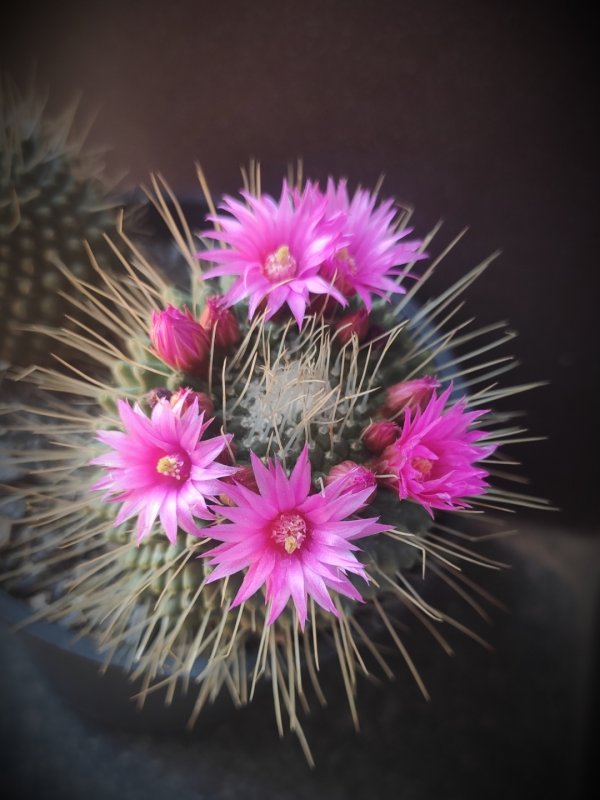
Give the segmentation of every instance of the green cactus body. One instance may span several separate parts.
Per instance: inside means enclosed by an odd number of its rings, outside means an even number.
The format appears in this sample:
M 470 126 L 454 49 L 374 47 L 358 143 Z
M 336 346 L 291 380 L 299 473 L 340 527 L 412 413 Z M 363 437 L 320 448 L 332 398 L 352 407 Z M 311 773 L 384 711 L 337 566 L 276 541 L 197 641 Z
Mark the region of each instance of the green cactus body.
M 307 442 L 316 487 L 324 479 L 331 467 L 346 460 L 364 463 L 371 458 L 361 442 L 361 432 L 377 414 L 383 387 L 404 379 L 415 366 L 407 356 L 413 346 L 409 333 L 402 330 L 386 358 L 380 359 L 381 348 L 364 348 L 359 353 L 349 347 L 344 354 L 334 343 L 326 346 L 338 358 L 325 360 L 310 355 L 314 334 L 297 342 L 296 333 L 274 324 L 264 327 L 269 336 L 269 350 L 285 354 L 276 359 L 263 352 L 250 376 L 245 370 L 245 359 L 237 358 L 227 374 L 224 398 L 222 381 L 213 380 L 212 397 L 217 413 L 211 430 L 214 436 L 222 426 L 235 437 L 237 463 L 248 463 L 251 451 L 260 457 L 285 455 L 292 464 Z M 201 559 L 190 559 L 180 571 L 177 556 L 182 552 L 183 542 L 194 543 L 194 539 L 180 531 L 178 548 L 169 547 L 163 533 L 155 533 L 123 558 L 124 568 L 136 581 L 151 569 L 162 574 L 144 590 L 148 595 L 170 597 L 180 611 L 190 602 L 192 587 L 198 587 L 204 577 Z M 126 344 L 134 365 L 125 361 L 115 362 L 112 371 L 119 395 L 144 399 L 153 388 L 164 387 L 173 391 L 183 387 L 207 392 L 208 383 L 194 376 L 170 371 L 151 353 L 148 341 L 133 339 Z M 425 534 L 431 523 L 429 515 L 420 507 L 408 502 L 400 503 L 392 491 L 380 490 L 368 511 L 402 531 L 412 534 Z M 421 563 L 421 553 L 416 547 L 375 537 L 363 547 L 365 559 L 393 578 L 397 573 L 417 570 Z M 193 612 L 186 615 L 184 629 L 194 631 L 207 608 L 222 606 L 227 599 L 232 600 L 240 580 L 230 580 L 224 594 L 209 584 L 204 588 Z M 373 390 L 357 402 L 350 398 L 356 388 L 352 375 L 345 384 L 343 374 L 348 372 L 348 362 L 353 362 L 353 373 L 370 376 Z M 372 315 L 373 324 L 390 331 L 396 323 L 384 302 L 376 302 Z M 254 615 L 264 621 L 265 613 L 260 600 L 250 601 Z M 307 426 L 302 424 L 303 417 L 312 413 L 312 405 L 318 410 Z M 226 622 L 225 633 L 234 627 L 234 616 Z M 191 305 L 191 299 L 181 295 L 178 302 Z M 111 399 L 103 404 L 112 413 L 114 404 Z M 379 591 L 391 592 L 390 586 L 383 582 Z M 224 367 L 221 362 L 214 365 L 216 374 Z M 247 332 L 248 322 L 241 321 L 243 334 Z M 342 431 L 339 426 L 339 418 L 345 419 Z M 116 539 L 132 535 L 120 532 Z M 332 400 L 323 403 L 329 393 Z
M 93 157 L 85 155 L 71 131 L 69 118 L 46 118 L 42 113 L 43 102 L 37 97 L 21 97 L 7 79 L 0 88 L 0 135 L 3 141 L 0 158 L 0 301 L 4 310 L 0 320 L 0 361 L 23 365 L 31 365 L 48 359 L 50 351 L 61 352 L 58 342 L 51 343 L 46 336 L 22 328 L 31 325 L 63 327 L 65 313 L 72 313 L 73 306 L 60 295 L 69 290 L 71 283 L 56 264 L 65 265 L 71 274 L 91 284 L 98 284 L 100 280 L 83 243 L 88 243 L 100 268 L 105 269 L 115 260 L 103 238 L 105 234 L 114 235 L 116 227 L 116 208 Z
M 168 684 L 167 701 L 181 680 L 188 686 L 195 663 L 200 664 L 198 700 L 192 718 L 226 686 L 237 706 L 248 702 L 261 675 L 270 676 L 277 707 L 286 706 L 292 728 L 303 739 L 296 709 L 307 704 L 301 683 L 310 681 L 318 696 L 318 645 L 336 652 L 354 720 L 357 673 L 370 674 L 365 652 L 391 677 L 392 672 L 371 634 L 385 629 L 415 675 L 415 671 L 392 618 L 402 605 L 408 605 L 448 653 L 451 648 L 432 622 L 453 621 L 423 600 L 420 593 L 426 568 L 443 578 L 464 599 L 479 587 L 461 574 L 465 561 L 477 563 L 477 555 L 450 537 L 462 533 L 428 514 L 424 506 L 401 499 L 387 484 L 397 476 L 375 473 L 385 462 L 363 445 L 364 428 L 384 417 L 386 392 L 395 383 L 432 375 L 444 386 L 468 373 L 467 386 L 478 385 L 475 409 L 495 399 L 496 362 L 463 366 L 466 356 L 443 361 L 443 351 L 461 326 L 445 335 L 438 315 L 455 313 L 446 309 L 490 261 L 482 263 L 414 317 L 404 304 L 375 300 L 364 342 L 353 336 L 342 342 L 334 320 L 309 313 L 300 332 L 293 322 L 246 318 L 247 307 L 235 308 L 241 339 L 230 347 L 212 339 L 209 364 L 195 364 L 201 376 L 175 372 L 158 358 L 160 347 L 153 329 L 154 352 L 149 335 L 154 313 L 172 304 L 189 307 L 191 327 L 200 325 L 202 312 L 214 313 L 206 295 L 224 293 L 227 281 L 204 281 L 196 256 L 198 245 L 179 210 L 165 211 L 171 191 L 156 177 L 154 201 L 179 248 L 191 280 L 186 290 L 172 290 L 150 248 L 124 257 L 129 266 L 112 280 L 94 308 L 85 307 L 87 329 L 92 331 L 112 314 L 116 339 L 101 350 L 90 336 L 90 367 L 70 381 L 60 373 L 42 369 L 37 386 L 76 397 L 73 414 L 62 405 L 46 439 L 64 445 L 58 456 L 44 447 L 30 454 L 33 478 L 20 497 L 32 508 L 34 525 L 11 526 L 8 558 L 16 574 L 31 574 L 38 587 L 48 576 L 37 564 L 59 565 L 68 574 L 48 604 L 49 613 L 94 634 L 109 651 L 128 644 L 134 676 L 143 676 L 145 692 L 154 680 Z M 124 430 L 115 408 L 119 399 L 137 403 L 146 416 L 160 400 L 159 412 L 182 414 L 189 394 L 171 395 L 185 387 L 208 396 L 204 407 L 214 406 L 214 419 L 205 435 L 234 434 L 231 451 L 221 450 L 218 458 L 248 467 L 251 455 L 280 459 L 288 474 L 306 445 L 312 467 L 313 493 L 320 490 L 333 469 L 348 461 L 362 465 L 376 493 L 355 514 L 382 522 L 388 530 L 371 529 L 355 552 L 370 580 L 352 577 L 364 604 L 332 591 L 335 614 L 311 600 L 301 625 L 292 603 L 268 625 L 264 583 L 244 602 L 232 609 L 247 563 L 216 579 L 206 555 L 215 545 L 208 521 L 205 540 L 179 531 L 172 545 L 158 522 L 138 544 L 135 519 L 140 507 L 129 508 L 130 520 L 114 526 L 124 484 L 106 480 L 113 503 L 98 499 L 97 480 L 113 467 L 110 460 L 89 463 L 107 448 L 96 440 L 98 430 Z M 45 227 L 38 228 L 35 201 L 19 183 L 21 217 L 11 218 L 13 189 L 1 209 L 5 239 L 25 220 L 18 259 L 30 258 Z M 62 217 L 76 217 L 64 207 L 82 196 L 76 181 L 68 181 L 57 157 L 56 176 L 47 181 L 72 199 L 52 204 L 44 192 L 45 173 L 35 173 L 43 208 L 63 208 Z M 27 293 L 49 280 L 45 261 L 27 267 L 32 284 L 3 291 Z M 525 496 L 495 489 L 490 502 L 525 504 Z M 225 476 L 221 495 L 207 500 L 219 522 L 219 503 L 229 503 Z M 77 301 L 86 295 L 87 279 L 73 274 L 73 292 Z M 494 440 L 514 440 L 515 428 L 493 430 Z M 473 348 L 475 357 L 504 342 L 502 337 Z M 489 326 L 456 338 L 472 341 L 491 332 Z M 12 257 L 12 242 L 2 242 L 1 263 Z M 163 474 L 162 460 L 150 455 L 149 467 Z M 77 273 L 78 255 L 68 259 Z M 40 464 L 49 466 L 48 476 L 41 475 Z M 488 566 L 494 562 L 482 557 L 478 563 Z M 205 342 L 204 330 L 193 341 Z

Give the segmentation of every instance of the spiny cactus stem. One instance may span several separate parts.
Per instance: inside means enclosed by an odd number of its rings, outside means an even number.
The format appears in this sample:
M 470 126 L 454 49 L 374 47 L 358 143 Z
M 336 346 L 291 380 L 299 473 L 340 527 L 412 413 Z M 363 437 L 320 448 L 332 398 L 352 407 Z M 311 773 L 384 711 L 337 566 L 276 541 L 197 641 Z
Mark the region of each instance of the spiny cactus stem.
M 192 556 L 192 552 L 187 552 L 183 551 L 160 572 L 156 577 L 160 576 L 163 572 L 170 573 L 168 578 L 162 591 L 157 598 L 154 606 L 154 610 L 158 610 L 163 601 L 171 592 L 171 590 L 175 583 L 177 578 L 185 568 Z M 178 561 L 181 562 L 176 566 Z
M 257 331 L 261 331 L 265 323 L 265 314 L 256 314 L 249 326 L 246 334 L 238 346 L 238 350 L 232 359 L 229 365 L 229 371 L 231 378 L 235 381 L 231 384 L 233 389 L 244 374 L 246 369 L 252 358 L 252 354 L 258 349 L 260 342 L 261 335 L 257 334 Z M 233 375 L 233 371 L 239 362 L 246 357 L 245 366 L 239 370 L 236 379 Z
M 367 385 L 368 391 L 374 391 L 376 387 L 374 386 L 375 382 L 378 378 L 380 368 L 390 349 L 397 339 L 400 334 L 405 328 L 405 322 L 400 322 L 388 332 L 385 344 L 373 369 Z M 360 407 L 363 412 L 366 408 L 366 395 Z M 370 348 L 377 340 L 370 341 Z M 369 359 L 371 351 L 369 348 L 367 362 Z

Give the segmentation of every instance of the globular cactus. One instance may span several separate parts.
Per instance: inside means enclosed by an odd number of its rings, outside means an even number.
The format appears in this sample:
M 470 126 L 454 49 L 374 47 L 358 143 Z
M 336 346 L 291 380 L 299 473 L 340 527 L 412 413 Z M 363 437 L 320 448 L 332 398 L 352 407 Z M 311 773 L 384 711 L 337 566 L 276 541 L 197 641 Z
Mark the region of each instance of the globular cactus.
M 3 78 L 0 85 L 0 300 L 3 310 L 0 320 L 0 361 L 26 366 L 48 360 L 50 351 L 58 351 L 57 343 L 51 344 L 47 336 L 22 329 L 29 325 L 60 327 L 65 324 L 64 315 L 74 309 L 59 293 L 69 291 L 70 282 L 57 265 L 66 265 L 70 273 L 89 283 L 97 284 L 99 279 L 84 244 L 88 243 L 100 268 L 107 269 L 115 258 L 103 239 L 104 234 L 115 235 L 117 214 L 116 202 L 97 155 L 86 152 L 84 144 L 73 130 L 75 107 L 66 109 L 62 115 L 51 116 L 45 112 L 43 99 L 34 93 L 22 95 L 8 78 Z
M 233 434 L 236 463 L 249 464 L 251 451 L 262 458 L 282 451 L 292 464 L 307 443 L 314 482 L 324 481 L 334 465 L 347 461 L 358 464 L 368 463 L 374 457 L 362 444 L 361 432 L 377 414 L 382 392 L 372 389 L 385 380 L 378 368 L 381 362 L 381 347 L 368 346 L 360 353 L 357 341 L 341 347 L 333 332 L 318 325 L 309 325 L 300 336 L 289 327 L 270 325 L 265 330 L 269 347 L 261 350 L 253 368 L 248 368 L 248 360 L 254 340 L 247 319 L 239 322 L 242 339 L 229 365 L 220 363 L 225 381 L 213 380 L 211 401 L 216 413 L 211 431 L 224 429 Z M 158 533 L 141 542 L 138 551 L 125 553 L 123 564 L 130 577 L 140 579 L 150 568 L 166 567 L 158 579 L 145 588 L 145 593 L 167 593 L 183 610 L 189 601 L 191 583 L 199 584 L 200 567 L 193 559 L 178 569 L 177 556 L 183 553 L 182 545 L 170 547 Z M 148 342 L 132 339 L 126 346 L 137 363 L 116 362 L 113 369 L 114 384 L 120 395 L 140 398 L 143 407 L 148 408 L 148 399 L 160 385 L 168 396 L 181 387 L 207 389 L 206 381 L 193 374 L 174 371 L 165 379 L 164 364 L 152 352 Z M 392 574 L 420 569 L 420 552 L 413 547 L 378 537 L 365 543 L 365 552 L 377 567 Z M 379 492 L 368 510 L 383 519 L 391 519 L 400 530 L 418 536 L 426 534 L 432 520 L 418 505 L 392 503 L 388 492 Z M 405 333 L 398 348 L 391 352 L 386 364 L 386 374 L 399 381 L 408 374 L 411 364 L 404 358 L 410 347 L 410 336 Z M 371 317 L 373 331 L 394 331 L 398 323 L 386 329 L 381 326 L 390 322 L 385 303 L 376 302 Z M 193 612 L 186 615 L 185 626 L 195 626 L 208 598 L 213 605 L 215 592 L 208 586 L 196 603 Z M 224 596 L 232 600 L 240 582 L 232 579 Z M 102 398 L 103 407 L 114 414 L 114 401 Z M 118 537 L 124 542 L 129 534 L 122 528 L 118 528 Z M 264 620 L 264 614 L 258 602 L 254 613 Z M 231 628 L 236 620 L 230 619 L 224 630 Z M 382 592 L 391 592 L 390 587 L 383 585 Z
M 385 630 L 426 692 L 398 632 L 399 606 L 406 605 L 446 650 L 450 648 L 437 626 L 450 619 L 421 596 L 425 574 L 440 576 L 477 610 L 467 591 L 479 589 L 460 569 L 466 562 L 492 563 L 453 538 L 462 536 L 459 525 L 443 517 L 445 510 L 459 519 L 468 502 L 477 510 L 513 504 L 545 505 L 514 492 L 487 486 L 488 462 L 501 440 L 518 441 L 520 431 L 485 409 L 500 394 L 491 382 L 504 368 L 497 359 L 473 367 L 470 354 L 449 355 L 449 344 L 477 341 L 474 358 L 505 342 L 504 338 L 485 340 L 494 327 L 464 333 L 462 324 L 445 334 L 440 316 L 450 320 L 456 309 L 447 308 L 488 264 L 482 264 L 417 312 L 389 275 L 400 282 L 424 255 L 415 243 L 399 244 L 405 233 L 388 203 L 376 208 L 374 197 L 361 191 L 349 202 L 344 184 L 329 183 L 325 196 L 315 184 L 284 185 L 280 202 L 258 195 L 259 177 L 254 172 L 244 210 L 228 200 L 230 212 L 246 223 L 255 213 L 265 230 L 252 230 L 240 251 L 245 258 L 262 233 L 269 243 L 265 258 L 236 264 L 236 239 L 245 229 L 219 216 L 213 236 L 226 246 L 221 250 L 198 244 L 164 184 L 154 179 L 155 201 L 189 268 L 190 285 L 175 297 L 149 250 L 137 254 L 86 315 L 90 331 L 110 315 L 119 321 L 117 341 L 90 339 L 90 367 L 73 378 L 43 370 L 30 376 L 35 385 L 74 396 L 48 423 L 60 450 L 30 453 L 31 463 L 51 471 L 22 495 L 29 500 L 37 531 L 13 531 L 11 553 L 30 553 L 32 537 L 44 553 L 54 541 L 57 553 L 50 563 L 67 564 L 71 547 L 79 558 L 74 577 L 48 608 L 48 615 L 73 619 L 111 652 L 123 644 L 130 648 L 133 674 L 144 678 L 144 695 L 154 680 L 166 685 L 169 700 L 181 678 L 187 684 L 196 663 L 200 688 L 192 723 L 204 704 L 225 686 L 238 706 L 250 700 L 257 680 L 266 673 L 272 681 L 279 726 L 283 706 L 309 760 L 311 756 L 298 719 L 296 696 L 306 705 L 302 674 L 321 698 L 318 676 L 319 644 L 325 642 L 337 654 L 354 721 L 358 673 L 368 674 L 369 657 L 390 676 L 391 670 L 375 639 Z M 312 254 L 344 219 L 356 221 L 356 213 L 364 220 L 354 231 L 339 230 L 327 258 L 307 267 L 298 254 L 303 235 Z M 290 214 L 298 225 L 293 247 L 270 233 L 273 228 L 291 232 Z M 354 235 L 370 245 L 368 267 L 362 271 Z M 313 217 L 323 213 L 325 198 L 334 206 L 318 237 Z M 222 266 L 203 273 L 197 255 L 201 258 Z M 85 294 L 86 282 L 75 275 L 72 290 Z M 471 426 L 481 416 L 487 431 Z M 299 280 L 296 297 L 285 294 Z M 244 276 L 232 284 L 228 272 Z M 281 307 L 287 295 L 290 313 Z

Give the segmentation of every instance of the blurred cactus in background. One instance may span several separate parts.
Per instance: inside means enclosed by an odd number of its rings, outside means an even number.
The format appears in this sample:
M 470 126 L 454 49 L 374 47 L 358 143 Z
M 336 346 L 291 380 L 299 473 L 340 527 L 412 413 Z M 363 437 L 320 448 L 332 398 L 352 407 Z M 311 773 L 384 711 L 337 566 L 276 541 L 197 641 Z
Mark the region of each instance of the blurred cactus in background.
M 51 115 L 46 112 L 46 100 L 33 89 L 23 94 L 8 77 L 3 75 L 0 79 L 0 299 L 3 311 L 0 317 L 0 363 L 24 365 L 49 362 L 51 352 L 61 352 L 59 346 L 29 327 L 62 327 L 65 323 L 64 315 L 74 308 L 62 295 L 71 284 L 59 265 L 67 265 L 70 272 L 87 283 L 98 283 L 94 262 L 106 270 L 114 258 L 103 238 L 106 233 L 114 235 L 117 217 L 116 200 L 106 177 L 101 153 L 85 148 L 86 130 L 76 125 L 77 103 L 70 104 L 61 114 Z M 89 257 L 86 242 L 93 250 L 93 260 Z

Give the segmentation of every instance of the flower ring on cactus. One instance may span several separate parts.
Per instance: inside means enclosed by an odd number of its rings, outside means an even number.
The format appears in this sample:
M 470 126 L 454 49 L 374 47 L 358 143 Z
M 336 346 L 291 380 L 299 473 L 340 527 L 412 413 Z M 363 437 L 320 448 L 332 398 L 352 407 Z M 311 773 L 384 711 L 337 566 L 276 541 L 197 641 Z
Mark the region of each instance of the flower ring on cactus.
M 311 494 L 311 468 L 305 446 L 288 479 L 279 461 L 265 465 L 252 453 L 252 466 L 258 489 L 258 495 L 238 483 L 227 487 L 226 492 L 237 505 L 218 509 L 229 522 L 210 527 L 208 534 L 223 543 L 205 553 L 214 569 L 206 582 L 211 582 L 249 568 L 231 607 L 242 604 L 264 585 L 269 611 L 266 622 L 271 625 L 283 611 L 291 597 L 302 629 L 307 619 L 307 594 L 322 607 L 338 617 L 338 611 L 329 594 L 331 590 L 357 601 L 363 599 L 348 577 L 348 572 L 368 581 L 367 572 L 355 554 L 354 540 L 387 530 L 386 526 L 378 524 L 377 518 L 347 519 L 363 506 L 372 493 L 372 486 L 355 490 L 350 489 L 345 477 L 333 482 L 322 491 Z
M 407 409 L 399 438 L 385 449 L 376 462 L 376 470 L 383 476 L 380 483 L 398 491 L 400 499 L 410 499 L 420 503 L 431 515 L 434 508 L 450 510 L 469 507 L 467 498 L 483 494 L 488 486 L 485 480 L 488 476 L 488 471 L 474 464 L 493 454 L 497 446 L 480 442 L 487 434 L 480 430 L 469 430 L 472 423 L 487 412 L 483 411 L 466 411 L 466 404 L 464 400 L 444 410 L 452 390 L 449 386 L 440 396 L 433 395 L 424 409 L 418 408 L 413 414 Z
M 320 274 L 321 265 L 334 254 L 341 237 L 338 222 L 325 219 L 326 200 L 322 197 L 316 204 L 310 192 L 306 191 L 295 199 L 285 180 L 279 202 L 268 196 L 254 197 L 247 193 L 242 193 L 247 205 L 227 196 L 221 208 L 230 214 L 209 217 L 220 229 L 203 232 L 203 236 L 223 243 L 228 246 L 199 252 L 198 257 L 218 265 L 203 274 L 206 279 L 227 275 L 238 276 L 225 297 L 229 306 L 248 298 L 248 318 L 253 318 L 262 301 L 266 301 L 265 319 L 271 319 L 282 306 L 287 304 L 299 327 L 303 324 L 307 305 L 311 294 L 333 295 L 343 306 L 347 304 L 346 298 Z
M 153 311 L 150 330 L 150 341 L 155 354 L 166 364 L 174 369 L 191 374 L 204 374 L 208 367 L 210 348 L 210 341 L 207 332 L 194 318 L 188 308 L 184 306 L 182 311 L 169 304 L 164 311 Z
M 178 526 L 191 535 L 202 535 L 194 517 L 210 520 L 214 517 L 207 507 L 206 500 L 212 500 L 223 491 L 222 479 L 234 473 L 236 469 L 216 462 L 231 437 L 222 435 L 206 440 L 200 439 L 211 421 L 204 422 L 204 414 L 198 414 L 198 402 L 195 398 L 187 409 L 183 411 L 185 396 L 172 408 L 168 400 L 158 400 L 148 418 L 137 405 L 132 408 L 126 401 L 118 401 L 119 414 L 126 432 L 104 430 L 98 432 L 98 439 L 113 450 L 95 458 L 91 463 L 104 467 L 108 473 L 91 487 L 117 496 L 111 499 L 122 504 L 114 522 L 115 526 L 137 515 L 137 542 L 148 536 L 158 516 L 170 543 L 176 542 Z

